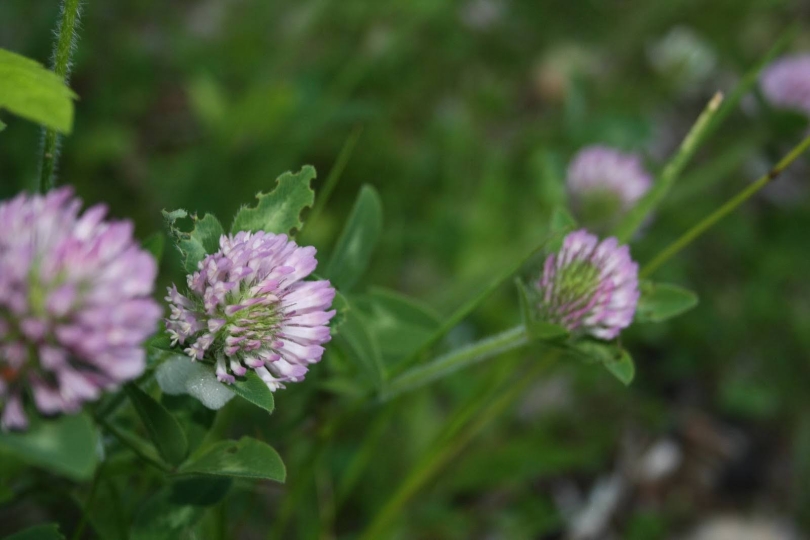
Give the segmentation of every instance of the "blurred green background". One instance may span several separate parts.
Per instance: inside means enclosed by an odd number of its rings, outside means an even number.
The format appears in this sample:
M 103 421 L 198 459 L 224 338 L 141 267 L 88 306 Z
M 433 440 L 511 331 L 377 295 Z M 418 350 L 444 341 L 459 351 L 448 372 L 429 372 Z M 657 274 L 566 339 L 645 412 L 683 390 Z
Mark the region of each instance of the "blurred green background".
M 64 141 L 59 177 L 89 202 L 106 201 L 115 216 L 132 218 L 141 239 L 162 228 L 160 209 L 182 208 L 218 214 L 224 222 L 259 190 L 269 190 L 278 173 L 315 164 L 321 185 L 347 139 L 363 130 L 332 199 L 302 239 L 328 255 L 362 183 L 379 189 L 385 208 L 383 237 L 364 285 L 381 285 L 411 295 L 448 314 L 543 236 L 551 209 L 565 200 L 565 164 L 579 147 L 598 142 L 642 153 L 650 170 L 657 173 L 715 90 L 728 92 L 794 22 L 810 17 L 810 3 L 775 0 L 569 1 L 303 0 L 87 1 L 71 85 L 79 96 L 73 134 Z M 560 365 L 472 444 L 409 503 L 391 535 L 395 538 L 697 538 L 721 516 L 793 538 L 810 522 L 810 181 L 806 159 L 660 271 L 656 277 L 688 286 L 702 297 L 699 308 L 665 325 L 635 327 L 622 336 L 637 362 L 637 380 L 627 390 L 602 370 L 580 365 Z M 380 422 L 380 439 L 349 496 L 340 501 L 333 486 L 361 445 L 369 417 L 360 419 L 335 436 L 325 457 L 306 475 L 319 421 L 347 398 L 312 381 L 277 395 L 278 412 L 270 418 L 239 409 L 229 414 L 233 431 L 263 435 L 290 462 L 288 487 L 246 486 L 216 516 L 220 538 L 351 538 L 367 524 L 456 411 L 502 371 L 539 353 L 526 350 L 468 370 L 406 398 Z M 772 116 L 754 92 L 710 139 L 631 250 L 643 262 L 761 173 L 801 137 L 803 127 Z M 46 62 L 57 12 L 57 1 L 3 0 L 0 4 L 0 47 Z M 32 186 L 37 167 L 38 127 L 5 114 L 8 127 L 0 136 L 0 198 Z M 519 320 L 516 295 L 507 285 L 449 336 L 461 344 L 506 328 Z M 327 380 L 340 361 L 328 356 L 311 381 Z M 165 281 L 181 278 L 176 258 L 164 259 Z M 579 532 L 588 510 L 600 525 L 595 536 Z M 810 49 L 810 34 L 802 27 L 789 50 Z

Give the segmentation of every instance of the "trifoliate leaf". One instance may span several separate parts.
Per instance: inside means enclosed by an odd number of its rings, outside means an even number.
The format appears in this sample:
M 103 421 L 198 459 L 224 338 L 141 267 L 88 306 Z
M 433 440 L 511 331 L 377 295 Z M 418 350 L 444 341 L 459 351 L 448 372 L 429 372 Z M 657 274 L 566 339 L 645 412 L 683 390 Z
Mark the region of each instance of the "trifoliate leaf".
M 68 135 L 72 128 L 74 110 L 73 100 L 77 97 L 65 84 L 62 78 L 33 60 L 0 48 L 0 108 L 5 108 L 15 114 Z
M 235 216 L 231 230 L 234 233 L 241 231 L 265 231 L 278 234 L 289 234 L 295 229 L 299 230 L 303 224 L 299 217 L 304 209 L 312 206 L 314 202 L 314 192 L 309 185 L 316 176 L 316 170 L 311 166 L 304 166 L 298 173 L 286 172 L 276 180 L 276 187 L 269 193 L 258 192 L 257 196 L 258 202 L 254 207 L 242 207 Z

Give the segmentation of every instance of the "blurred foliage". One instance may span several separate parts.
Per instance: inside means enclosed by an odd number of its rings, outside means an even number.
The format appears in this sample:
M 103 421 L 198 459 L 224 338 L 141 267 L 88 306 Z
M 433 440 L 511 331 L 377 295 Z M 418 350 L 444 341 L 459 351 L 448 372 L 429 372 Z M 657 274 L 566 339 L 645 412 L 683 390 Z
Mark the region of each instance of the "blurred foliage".
M 542 238 L 553 208 L 565 201 L 565 163 L 581 145 L 598 142 L 644 153 L 650 170 L 659 171 L 715 90 L 728 91 L 794 21 L 810 16 L 808 4 L 797 0 L 555 1 L 481 0 L 304 1 L 214 0 L 88 2 L 71 87 L 78 96 L 73 134 L 64 140 L 59 177 L 89 202 L 106 201 L 114 216 L 132 218 L 142 239 L 162 229 L 161 209 L 183 208 L 228 217 L 281 174 L 311 162 L 321 174 L 312 184 L 317 191 L 356 126 L 364 128 L 329 203 L 301 237 L 319 248 L 323 272 L 362 185 L 374 186 L 385 210 L 379 245 L 357 294 L 380 295 L 369 283 L 414 295 L 440 314 L 448 314 Z M 616 525 L 626 538 L 656 538 L 688 528 L 712 509 L 756 510 L 758 500 L 810 525 L 810 493 L 807 413 L 810 409 L 810 276 L 808 166 L 805 160 L 657 273 L 656 278 L 696 290 L 702 302 L 687 315 L 662 325 L 639 325 L 622 336 L 636 363 L 636 379 L 628 389 L 602 371 L 565 363 L 475 439 L 410 502 L 396 523 L 396 538 L 551 538 L 566 526 L 557 498 L 562 485 L 585 493 L 620 460 L 628 432 L 650 442 L 666 435 L 687 441 L 696 412 L 743 434 L 753 451 L 720 471 L 710 494 L 692 498 L 676 488 L 648 504 L 621 509 Z M 233 482 L 227 500 L 183 501 L 185 513 L 217 504 L 199 523 L 201 538 L 284 538 L 348 537 L 361 531 L 443 433 L 455 413 L 540 357 L 534 347 L 476 366 L 388 405 L 357 411 L 336 428 L 324 420 L 351 397 L 355 367 L 336 346 L 304 383 L 277 394 L 274 416 L 236 399 L 219 416 L 213 431 L 271 442 L 288 464 L 287 485 Z M 746 96 L 723 127 L 709 139 L 632 248 L 642 263 L 763 171 L 796 141 L 807 123 L 769 112 L 756 94 Z M 11 454 L 2 454 L 0 500 L 6 486 L 30 496 L 1 510 L 0 533 L 13 532 L 44 515 L 74 525 L 88 489 L 39 475 L 26 486 L 16 481 L 23 465 Z M 147 468 L 132 486 L 121 475 L 101 483 L 90 525 L 103 538 L 120 538 L 123 523 L 141 523 L 174 494 L 170 488 L 154 493 L 156 474 Z M 0 46 L 44 63 L 49 55 L 57 2 L 0 1 Z M 34 185 L 40 129 L 26 120 L 3 114 L 6 129 L 0 135 L 0 198 Z M 519 322 L 517 296 L 508 283 L 451 333 L 443 347 L 466 343 Z M 661 40 L 676 28 L 688 28 L 703 48 L 697 63 L 660 54 Z M 163 274 L 177 280 L 183 273 L 178 254 L 167 248 Z M 349 311 L 348 326 L 381 317 L 371 308 Z M 791 48 L 810 47 L 810 34 L 803 27 Z M 422 314 L 414 334 L 430 332 L 430 315 Z M 111 455 L 104 467 L 123 467 L 124 456 Z M 204 411 L 183 423 L 206 421 Z M 139 509 L 147 493 L 155 499 Z

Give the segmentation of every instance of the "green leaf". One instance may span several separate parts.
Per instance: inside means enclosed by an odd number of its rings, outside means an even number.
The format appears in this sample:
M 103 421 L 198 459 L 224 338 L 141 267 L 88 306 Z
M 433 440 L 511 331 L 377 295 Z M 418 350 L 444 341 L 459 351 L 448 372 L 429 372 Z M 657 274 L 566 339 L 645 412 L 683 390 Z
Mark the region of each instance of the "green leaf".
M 693 292 L 673 284 L 659 283 L 648 281 L 642 281 L 640 285 L 640 295 L 635 318 L 636 322 L 661 322 L 681 314 L 695 307 L 699 301 L 698 296 Z
M 381 388 L 386 378 L 385 371 L 382 361 L 378 344 L 369 331 L 369 324 L 363 316 L 356 310 L 349 310 L 341 329 L 337 342 L 345 351 L 346 356 L 355 363 L 374 388 Z
M 353 287 L 365 271 L 382 232 L 382 204 L 376 191 L 371 185 L 363 185 L 347 222 L 342 232 L 325 272 L 326 277 L 330 279 L 335 287 L 346 293 Z
M 631 356 L 626 350 L 622 350 L 618 359 L 608 361 L 603 364 L 607 370 L 626 386 L 630 385 L 635 375 L 635 367 Z
M 157 232 L 144 240 L 142 245 L 145 250 L 152 254 L 152 255 L 159 264 L 162 259 L 165 245 L 165 235 L 159 232 Z
M 149 435 L 158 451 L 165 461 L 172 465 L 178 465 L 184 461 L 188 451 L 188 444 L 185 434 L 177 421 L 168 410 L 133 383 L 127 383 L 124 388 L 146 428 Z
M 171 484 L 170 502 L 175 505 L 210 506 L 217 504 L 226 497 L 233 482 L 232 478 L 227 478 L 211 476 L 201 476 L 197 477 L 179 478 Z
M 175 226 L 177 220 L 189 217 L 188 213 L 183 208 L 169 212 L 163 210 L 163 215 L 172 238 L 181 255 L 184 269 L 189 273 L 196 271 L 199 263 L 208 254 L 214 253 L 219 250 L 219 244 L 220 238 L 224 233 L 223 227 L 214 215 L 207 214 L 200 220 L 195 214 L 190 217 L 195 227 L 189 232 L 185 232 Z
M 94 424 L 86 414 L 77 414 L 57 418 L 52 420 L 32 419 L 30 428 L 24 432 L 0 433 L 0 445 L 26 463 L 45 468 L 57 474 L 79 481 L 91 479 L 97 464 L 97 447 L 98 435 Z
M 189 533 L 202 516 L 205 510 L 204 506 L 189 504 L 176 504 L 172 502 L 173 492 L 171 486 L 167 486 L 159 491 L 145 503 L 135 517 L 130 533 L 130 540 L 175 540 L 183 538 L 190 538 Z
M 235 394 L 267 411 L 268 413 L 272 413 L 274 409 L 274 399 L 273 394 L 267 386 L 256 373 L 253 369 L 247 371 L 246 377 L 238 378 L 230 388 Z
M 215 444 L 180 468 L 179 473 L 184 474 L 198 474 L 245 478 L 266 479 L 284 483 L 286 476 L 285 467 L 279 455 L 272 447 L 261 441 L 248 437 L 244 437 L 237 441 L 222 441 Z
M 551 232 L 556 232 L 572 230 L 578 226 L 576 221 L 565 207 L 561 206 L 554 207 L 551 217 L 549 227 Z
M 380 288 L 373 288 L 369 294 L 352 298 L 352 302 L 363 314 L 370 332 L 379 346 L 380 352 L 385 358 L 398 359 L 412 353 L 440 327 L 440 317 L 430 309 L 412 299 L 392 291 Z
M 518 277 L 515 281 L 519 296 L 522 318 L 527 334 L 530 340 L 549 341 L 557 341 L 569 337 L 569 332 L 565 327 L 545 321 L 537 320 L 534 307 L 539 301 L 531 291 L 526 286 Z
M 329 323 L 332 336 L 334 336 L 338 334 L 342 325 L 346 319 L 347 313 L 350 309 L 350 305 L 345 296 L 338 291 L 337 290 L 331 306 L 336 312 L 335 316 L 334 316 Z
M 74 111 L 73 100 L 77 97 L 65 84 L 61 78 L 35 61 L 0 48 L 0 108 L 5 108 L 17 115 L 66 134 L 71 133 Z
M 298 173 L 286 172 L 277 179 L 275 189 L 267 194 L 259 192 L 257 196 L 258 202 L 255 207 L 243 207 L 236 213 L 231 230 L 234 234 L 239 231 L 265 231 L 278 234 L 290 234 L 295 229 L 300 230 L 303 224 L 299 217 L 304 209 L 312 206 L 314 201 L 314 192 L 309 185 L 316 176 L 316 170 L 311 166 L 304 166 Z
M 53 524 L 37 525 L 16 533 L 5 538 L 5 540 L 64 540 L 64 534 L 60 533 L 58 524 L 52 523 Z

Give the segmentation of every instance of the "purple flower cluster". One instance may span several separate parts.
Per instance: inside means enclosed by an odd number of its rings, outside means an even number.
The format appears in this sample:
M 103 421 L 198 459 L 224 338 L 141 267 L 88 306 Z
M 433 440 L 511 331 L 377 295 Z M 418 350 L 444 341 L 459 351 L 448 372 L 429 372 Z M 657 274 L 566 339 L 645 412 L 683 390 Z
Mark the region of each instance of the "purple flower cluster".
M 580 150 L 574 157 L 568 167 L 566 185 L 575 208 L 597 202 L 615 207 L 614 211 L 623 212 L 629 209 L 647 192 L 652 182 L 651 178 L 644 168 L 640 157 L 634 154 L 627 154 L 606 146 L 594 145 Z
M 791 109 L 797 110 L 810 115 L 810 54 L 801 54 L 782 58 L 769 65 L 763 72 L 760 79 L 760 85 L 764 96 L 771 105 L 778 108 Z
M 104 221 L 106 208 L 99 204 L 80 214 L 81 202 L 70 188 L 60 188 L 43 196 L 22 194 L 0 205 L 0 399 L 3 429 L 26 427 L 28 422 L 23 409 L 23 395 L 28 387 L 38 410 L 46 414 L 77 411 L 83 402 L 98 399 L 102 390 L 109 390 L 140 375 L 145 367 L 145 353 L 141 344 L 156 328 L 162 310 L 151 297 L 157 270 L 155 260 L 134 242 L 132 223 L 124 221 Z
M 629 248 L 625 245 L 619 247 L 617 239 L 612 237 L 601 241 L 585 230 L 578 230 L 567 235 L 559 252 L 551 254 L 546 258 L 541 276 L 535 285 L 540 297 L 539 309 L 541 317 L 546 321 L 561 325 L 570 331 L 590 335 L 602 339 L 613 339 L 632 322 L 639 297 L 638 282 L 638 266 L 630 257 Z
M 331 339 L 328 323 L 335 313 L 330 307 L 336 292 L 329 281 L 301 281 L 316 269 L 315 247 L 300 247 L 286 236 L 260 231 L 256 233 L 242 232 L 220 238 L 220 251 L 208 256 L 199 263 L 199 271 L 188 276 L 189 296 L 183 296 L 173 285 L 167 298 L 171 305 L 171 315 L 166 325 L 174 343 L 187 344 L 185 351 L 192 359 L 200 360 L 207 357 L 216 361 L 216 376 L 221 382 L 234 383 L 234 376 L 243 376 L 252 368 L 272 391 L 284 387 L 284 382 L 301 382 L 308 370 L 308 365 L 319 361 L 324 351 L 322 344 Z

